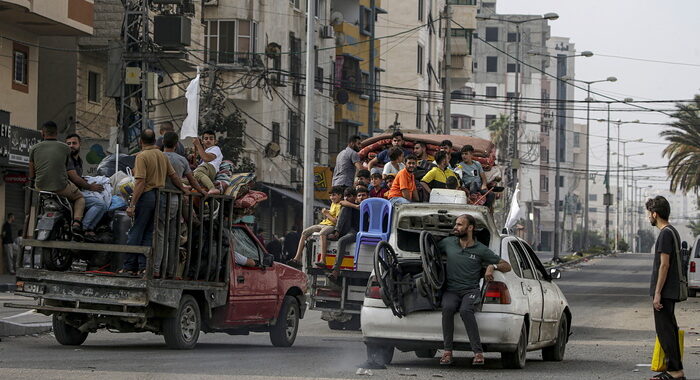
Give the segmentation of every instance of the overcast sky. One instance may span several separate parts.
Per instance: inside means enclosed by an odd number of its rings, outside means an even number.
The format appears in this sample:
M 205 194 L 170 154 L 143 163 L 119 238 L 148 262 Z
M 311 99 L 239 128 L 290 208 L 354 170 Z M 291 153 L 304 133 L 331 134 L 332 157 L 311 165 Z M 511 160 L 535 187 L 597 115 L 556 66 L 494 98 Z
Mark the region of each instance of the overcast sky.
M 592 85 L 592 89 L 619 99 L 630 97 L 636 100 L 651 100 L 692 99 L 694 95 L 700 93 L 700 43 L 698 39 L 698 16 L 700 12 L 700 0 L 653 1 L 649 0 L 599 0 L 577 1 L 545 0 L 497 0 L 497 12 L 502 14 L 519 13 L 531 14 L 558 13 L 560 17 L 557 21 L 550 21 L 552 36 L 569 37 L 578 51 L 591 50 L 595 55 L 590 58 L 578 57 L 576 63 L 576 78 L 584 80 L 600 80 L 614 75 L 619 80 L 614 83 L 605 82 Z M 660 156 L 664 144 L 627 143 L 627 154 L 645 152 L 644 156 L 630 157 L 630 163 L 634 166 L 646 165 L 659 166 L 668 162 Z M 658 135 L 664 126 L 622 125 L 621 138 L 633 139 L 642 138 L 648 142 L 663 142 Z M 654 112 L 613 112 L 610 119 L 635 120 L 666 123 L 671 120 L 668 116 Z M 591 137 L 591 165 L 605 165 L 605 138 Z M 695 66 L 667 64 L 606 57 L 601 55 L 611 55 L 643 59 L 687 63 Z M 591 135 L 606 135 L 606 124 L 591 121 Z M 668 188 L 668 184 L 656 177 L 648 183 L 660 188 Z M 664 170 L 649 171 L 635 173 L 635 175 L 666 175 Z M 671 104 L 647 104 L 651 108 L 672 109 Z M 591 119 L 607 118 L 604 112 L 592 112 Z M 584 91 L 576 91 L 576 100 L 583 100 L 586 96 Z M 578 112 L 576 116 L 586 118 L 584 112 Z M 611 135 L 616 136 L 614 124 Z M 613 155 L 611 167 L 616 163 Z

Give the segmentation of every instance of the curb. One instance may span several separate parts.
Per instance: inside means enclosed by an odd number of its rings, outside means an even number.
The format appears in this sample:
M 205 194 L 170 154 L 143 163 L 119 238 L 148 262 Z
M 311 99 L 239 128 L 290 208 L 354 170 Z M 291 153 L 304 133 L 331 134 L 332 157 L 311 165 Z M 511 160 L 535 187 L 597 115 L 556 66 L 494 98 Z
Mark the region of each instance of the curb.
M 28 324 L 17 323 L 6 321 L 0 320 L 0 337 L 17 336 L 23 336 L 35 334 L 40 334 L 52 331 L 52 323 L 50 322 L 26 323 Z
M 612 255 L 614 253 L 610 253 L 606 252 L 604 253 L 600 253 L 598 254 L 581 257 L 577 259 L 564 263 L 559 263 L 561 264 L 547 266 L 546 269 L 559 269 L 574 265 L 597 257 Z

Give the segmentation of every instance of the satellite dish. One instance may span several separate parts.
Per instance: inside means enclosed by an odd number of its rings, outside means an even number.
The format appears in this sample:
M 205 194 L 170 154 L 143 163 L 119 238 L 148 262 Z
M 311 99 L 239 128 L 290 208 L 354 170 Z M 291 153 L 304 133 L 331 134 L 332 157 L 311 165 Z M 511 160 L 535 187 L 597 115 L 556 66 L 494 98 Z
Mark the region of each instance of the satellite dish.
M 336 99 L 337 103 L 342 105 L 346 104 L 349 100 L 349 95 L 347 91 L 343 89 L 341 89 L 336 92 Z
M 335 11 L 331 13 L 331 25 L 335 26 L 338 25 L 342 24 L 344 21 L 344 17 L 342 13 L 338 11 Z
M 279 154 L 281 149 L 278 143 L 272 142 L 271 142 L 266 145 L 264 153 L 264 156 L 268 158 L 273 158 L 278 156 Z
M 346 36 L 345 34 L 340 32 L 336 32 L 336 36 L 335 40 L 336 42 L 336 46 L 342 46 L 346 44 L 347 40 Z

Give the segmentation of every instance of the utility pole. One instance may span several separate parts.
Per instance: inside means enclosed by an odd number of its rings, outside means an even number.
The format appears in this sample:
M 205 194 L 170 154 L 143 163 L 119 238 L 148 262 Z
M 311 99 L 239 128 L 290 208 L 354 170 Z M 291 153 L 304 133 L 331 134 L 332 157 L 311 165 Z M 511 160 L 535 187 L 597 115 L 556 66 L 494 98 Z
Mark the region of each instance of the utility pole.
M 151 42 L 149 38 L 149 26 L 150 22 L 148 0 L 130 0 L 125 2 L 124 16 L 122 25 L 123 45 L 124 50 L 122 57 L 123 70 L 122 75 L 122 82 L 119 107 L 119 124 L 122 129 L 122 141 L 127 154 L 138 151 L 138 141 L 140 133 L 148 126 L 147 83 L 148 63 L 142 53 L 147 50 Z
M 606 152 L 606 170 L 605 179 L 606 189 L 606 193 L 604 197 L 605 209 L 605 244 L 608 245 L 609 244 L 610 222 L 610 206 L 612 203 L 612 195 L 610 192 L 610 106 L 611 102 L 607 102 L 607 136 L 606 143 L 607 147 Z
M 560 144 L 561 142 L 561 134 L 565 126 L 566 121 L 566 116 L 564 106 L 566 99 L 566 82 L 561 79 L 566 73 L 566 55 L 560 54 L 556 56 L 557 66 L 557 111 L 555 141 L 555 177 L 554 226 L 555 229 L 554 234 L 553 261 L 555 262 L 559 260 L 561 236 L 559 218 L 561 209 L 559 205 L 560 201 L 560 189 L 561 185 L 560 176 L 560 161 L 562 161 Z M 563 226 L 561 230 L 563 233 Z
M 587 95 L 586 102 L 587 106 L 586 113 L 586 137 L 585 141 L 586 146 L 585 159 L 586 164 L 584 183 L 585 181 L 584 200 L 584 211 L 583 215 L 584 219 L 583 228 L 582 246 L 584 249 L 588 248 L 589 216 L 589 182 L 590 174 L 589 176 L 590 140 L 590 89 L 591 83 L 587 81 Z
M 306 227 L 312 225 L 314 220 L 313 209 L 314 195 L 314 106 L 315 56 L 316 52 L 314 48 L 315 44 L 315 11 L 316 1 L 307 1 L 307 33 L 305 83 L 306 88 L 305 97 L 305 109 L 304 120 L 305 128 L 304 133 L 303 200 L 303 225 Z
M 375 104 L 376 84 L 375 61 L 375 35 L 376 9 L 376 0 L 371 0 L 370 3 L 371 18 L 370 25 L 369 58 L 369 80 L 370 84 L 368 104 L 368 136 L 372 137 L 373 135 L 375 123 L 374 124 L 375 112 L 374 108 Z
M 513 194 L 515 190 L 517 182 L 517 171 L 520 166 L 518 150 L 518 141 L 519 115 L 520 89 L 520 72 L 523 66 L 521 63 L 522 62 L 521 53 L 521 23 L 515 23 L 516 29 L 516 55 L 515 88 L 513 127 L 509 131 L 509 148 L 510 152 L 509 157 L 510 158 L 511 194 Z
M 444 63 L 444 83 L 443 88 L 444 92 L 443 99 L 443 132 L 448 135 L 451 134 L 451 80 L 450 76 L 451 62 L 451 33 L 452 11 L 449 0 L 445 4 L 445 17 L 446 21 L 445 36 Z

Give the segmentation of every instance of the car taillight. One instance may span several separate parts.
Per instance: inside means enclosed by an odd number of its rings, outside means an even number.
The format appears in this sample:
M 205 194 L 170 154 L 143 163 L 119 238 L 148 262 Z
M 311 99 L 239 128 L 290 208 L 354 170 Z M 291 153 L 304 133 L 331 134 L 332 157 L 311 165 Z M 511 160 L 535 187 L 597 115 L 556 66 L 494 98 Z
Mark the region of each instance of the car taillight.
M 505 283 L 501 282 L 489 282 L 486 289 L 484 296 L 484 304 L 510 304 L 511 302 L 509 291 Z
M 368 285 L 366 289 L 365 295 L 367 298 L 378 299 L 382 299 L 381 294 L 379 283 L 376 280 L 376 276 L 371 276 L 368 282 Z
M 690 271 L 691 273 L 695 273 L 696 271 L 696 263 L 695 261 L 691 261 L 690 264 Z

